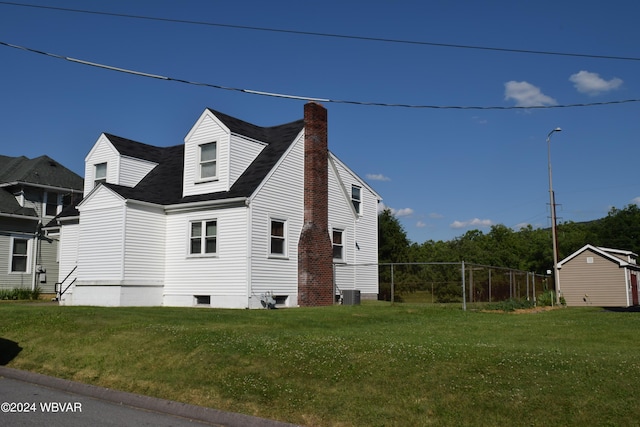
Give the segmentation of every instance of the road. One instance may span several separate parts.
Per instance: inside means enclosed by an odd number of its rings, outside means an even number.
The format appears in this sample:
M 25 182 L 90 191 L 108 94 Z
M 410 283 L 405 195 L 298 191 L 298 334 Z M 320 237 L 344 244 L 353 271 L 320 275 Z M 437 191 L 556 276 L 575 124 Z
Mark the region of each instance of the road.
M 292 427 L 293 425 L 246 415 L 226 412 L 160 399 L 93 386 L 0 366 L 0 426 L 57 427 L 126 427 L 130 426 L 179 427 L 219 426 L 238 427 Z

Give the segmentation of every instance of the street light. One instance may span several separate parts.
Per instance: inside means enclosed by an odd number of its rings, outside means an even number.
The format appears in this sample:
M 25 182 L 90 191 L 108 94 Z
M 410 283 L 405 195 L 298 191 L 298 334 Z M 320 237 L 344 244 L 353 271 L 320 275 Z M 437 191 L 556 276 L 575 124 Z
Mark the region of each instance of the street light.
M 552 183 L 552 175 L 550 143 L 551 135 L 555 132 L 560 132 L 562 129 L 558 127 L 548 133 L 547 137 L 548 153 L 548 163 L 549 185 L 550 202 L 551 212 L 552 241 L 553 249 L 553 263 L 554 281 L 556 289 L 556 293 L 557 303 L 559 303 L 560 297 L 560 286 L 558 274 L 558 252 L 557 241 L 556 218 L 556 209 L 555 198 Z

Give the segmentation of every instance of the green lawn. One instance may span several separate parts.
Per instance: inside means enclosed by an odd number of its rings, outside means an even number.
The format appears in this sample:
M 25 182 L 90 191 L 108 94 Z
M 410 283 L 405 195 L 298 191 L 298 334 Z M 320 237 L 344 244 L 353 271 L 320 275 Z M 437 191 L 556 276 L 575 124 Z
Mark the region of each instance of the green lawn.
M 17 342 L 22 350 L 7 366 L 137 393 L 312 426 L 483 426 L 533 426 L 638 425 L 640 414 L 637 392 L 640 382 L 640 313 L 613 312 L 595 308 L 569 308 L 534 314 L 489 313 L 444 306 L 368 303 L 358 306 L 272 310 L 229 310 L 169 308 L 110 308 L 42 306 L 4 302 L 0 306 L 0 338 Z

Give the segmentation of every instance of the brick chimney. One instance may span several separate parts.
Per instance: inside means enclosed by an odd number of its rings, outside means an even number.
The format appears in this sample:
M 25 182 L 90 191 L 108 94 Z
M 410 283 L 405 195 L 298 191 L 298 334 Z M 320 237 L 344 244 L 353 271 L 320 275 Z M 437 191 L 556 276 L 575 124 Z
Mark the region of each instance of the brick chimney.
M 309 102 L 304 107 L 304 126 L 305 130 L 304 147 L 304 221 L 298 245 L 298 302 L 300 306 L 325 306 L 334 304 L 333 263 L 332 245 L 328 228 L 328 165 L 327 110 L 319 103 Z

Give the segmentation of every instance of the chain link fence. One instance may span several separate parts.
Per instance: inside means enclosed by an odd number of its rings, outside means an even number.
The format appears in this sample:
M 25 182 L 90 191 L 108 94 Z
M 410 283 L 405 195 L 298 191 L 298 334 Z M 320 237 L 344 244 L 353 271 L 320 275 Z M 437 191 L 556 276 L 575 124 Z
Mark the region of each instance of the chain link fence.
M 399 303 L 460 303 L 465 310 L 468 303 L 492 303 L 516 299 L 525 299 L 535 302 L 540 295 L 553 290 L 553 278 L 546 276 L 516 269 L 459 262 L 433 262 L 431 263 L 405 263 L 355 264 L 336 264 L 336 277 L 356 277 L 359 271 L 371 271 L 377 267 L 379 288 L 378 299 Z M 341 285 L 338 280 L 335 285 L 340 289 Z

